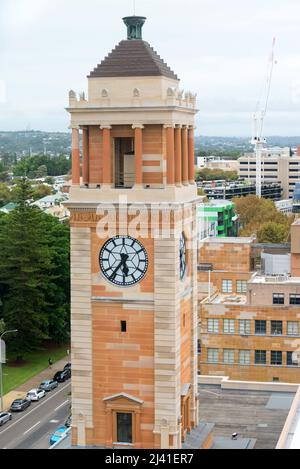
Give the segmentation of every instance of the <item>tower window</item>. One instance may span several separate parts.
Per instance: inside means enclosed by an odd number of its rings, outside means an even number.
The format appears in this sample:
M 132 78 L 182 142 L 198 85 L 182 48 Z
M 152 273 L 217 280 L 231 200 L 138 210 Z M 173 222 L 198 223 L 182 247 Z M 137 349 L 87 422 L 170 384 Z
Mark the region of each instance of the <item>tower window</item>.
M 130 413 L 117 413 L 117 442 L 122 443 L 131 443 L 133 442 L 132 419 L 132 414 Z
M 123 333 L 127 332 L 127 322 L 125 321 L 121 321 L 121 332 L 123 332 Z

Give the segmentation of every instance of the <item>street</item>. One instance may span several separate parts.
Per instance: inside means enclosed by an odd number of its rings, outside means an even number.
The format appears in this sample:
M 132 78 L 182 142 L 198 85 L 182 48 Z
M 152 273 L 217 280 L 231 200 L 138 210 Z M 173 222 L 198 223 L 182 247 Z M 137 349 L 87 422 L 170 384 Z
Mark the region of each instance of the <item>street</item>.
M 50 445 L 49 441 L 51 435 L 60 425 L 64 425 L 64 423 L 70 413 L 70 406 L 71 402 L 70 398 L 71 386 L 71 382 L 66 383 L 62 383 L 58 388 L 51 392 L 38 402 L 32 402 L 31 406 L 23 412 L 13 414 L 12 421 L 0 428 L 0 449 L 48 449 Z

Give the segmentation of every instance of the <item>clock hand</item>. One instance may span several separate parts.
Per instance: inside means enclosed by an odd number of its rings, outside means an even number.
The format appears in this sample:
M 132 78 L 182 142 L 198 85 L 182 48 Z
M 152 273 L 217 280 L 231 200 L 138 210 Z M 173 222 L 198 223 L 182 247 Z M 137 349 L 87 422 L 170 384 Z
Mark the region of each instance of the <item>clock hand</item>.
M 129 256 L 126 254 L 121 254 L 121 261 L 115 269 L 109 279 L 112 280 L 114 280 L 117 274 L 117 273 L 122 266 L 127 269 L 127 266 L 126 261 L 128 260 Z

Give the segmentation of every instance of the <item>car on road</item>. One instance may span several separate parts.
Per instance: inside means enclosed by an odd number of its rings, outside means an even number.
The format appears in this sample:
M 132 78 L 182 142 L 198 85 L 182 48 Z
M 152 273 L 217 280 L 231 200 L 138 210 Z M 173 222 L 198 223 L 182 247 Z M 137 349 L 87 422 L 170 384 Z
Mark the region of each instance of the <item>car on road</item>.
M 64 426 L 65 424 L 65 428 L 66 426 L 67 428 L 71 427 L 72 421 L 72 414 L 70 414 L 65 422 Z
M 68 429 L 66 426 L 61 426 L 53 433 L 50 439 L 50 444 L 51 446 L 58 442 L 59 441 L 63 438 L 65 434 Z
M 21 412 L 28 408 L 31 404 L 31 400 L 25 399 L 16 399 L 11 405 L 10 410 L 13 412 Z
M 55 380 L 45 380 L 47 381 L 43 381 L 40 385 L 39 388 L 47 392 L 49 392 L 58 387 L 58 382 Z
M 65 369 L 67 370 L 60 371 L 55 374 L 53 378 L 53 380 L 55 380 L 59 382 L 60 383 L 65 382 L 67 380 L 71 378 L 71 370 L 69 369 Z
M 7 412 L 2 412 L 4 413 L 0 413 L 0 427 L 9 421 L 12 420 L 12 416 L 11 413 Z
M 31 389 L 27 394 L 27 399 L 31 400 L 32 401 L 38 401 L 46 395 L 46 391 L 42 389 Z
M 67 363 L 64 367 L 64 371 L 68 369 L 72 370 L 71 369 L 71 363 Z

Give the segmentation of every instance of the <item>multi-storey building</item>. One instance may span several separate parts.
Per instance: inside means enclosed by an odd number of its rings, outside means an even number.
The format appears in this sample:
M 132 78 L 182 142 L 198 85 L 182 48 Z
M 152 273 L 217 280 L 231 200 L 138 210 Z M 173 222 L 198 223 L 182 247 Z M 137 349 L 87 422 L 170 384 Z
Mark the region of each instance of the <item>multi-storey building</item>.
M 201 188 L 206 197 L 210 200 L 219 199 L 231 200 L 236 197 L 241 197 L 246 196 L 252 194 L 256 194 L 256 183 L 246 180 L 242 180 L 231 182 L 222 180 L 220 181 L 203 181 L 197 183 L 199 188 Z M 262 185 L 262 197 L 273 200 L 274 202 L 282 199 L 282 188 L 279 182 L 263 182 Z
M 198 230 L 199 240 L 212 236 L 213 237 L 229 237 L 238 235 L 239 223 L 239 217 L 235 211 L 235 206 L 231 201 L 221 200 L 211 200 L 207 203 L 199 204 L 197 211 L 198 223 Z
M 205 291 L 199 296 L 200 302 L 199 314 L 201 337 L 200 372 L 205 375 L 223 375 L 238 380 L 300 382 L 300 371 L 298 363 L 298 353 L 300 349 L 300 221 L 292 225 L 292 242 L 289 255 L 284 247 L 272 248 L 261 254 L 260 272 L 254 270 L 257 260 L 257 247 L 253 241 L 241 238 L 235 241 L 223 239 L 205 240 L 200 248 L 199 283 Z M 221 265 L 217 259 L 223 259 Z
M 72 184 L 68 206 L 71 213 L 72 347 L 72 439 L 74 445 L 112 448 L 180 448 L 188 433 L 198 422 L 197 375 L 197 249 L 193 249 L 193 235 L 196 231 L 196 206 L 198 201 L 194 170 L 194 134 L 195 96 L 181 91 L 177 76 L 142 37 L 142 27 L 146 18 L 133 16 L 124 19 L 129 34 L 88 76 L 89 88 L 88 97 L 81 93 L 79 101 L 75 92 L 71 90 L 68 110 L 71 115 L 72 141 Z M 79 138 L 80 129 L 83 135 L 81 176 Z
M 286 148 L 277 150 L 275 149 L 267 149 L 262 152 L 262 183 L 271 182 L 276 182 L 280 183 L 283 190 L 282 198 L 285 199 L 292 198 L 295 187 L 295 183 L 300 179 L 300 154 L 292 154 L 289 148 Z M 256 161 L 255 154 L 250 153 L 239 158 L 239 177 L 254 181 L 256 180 Z

